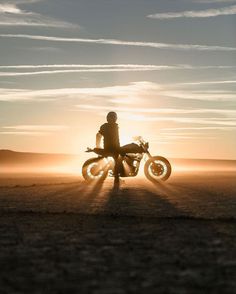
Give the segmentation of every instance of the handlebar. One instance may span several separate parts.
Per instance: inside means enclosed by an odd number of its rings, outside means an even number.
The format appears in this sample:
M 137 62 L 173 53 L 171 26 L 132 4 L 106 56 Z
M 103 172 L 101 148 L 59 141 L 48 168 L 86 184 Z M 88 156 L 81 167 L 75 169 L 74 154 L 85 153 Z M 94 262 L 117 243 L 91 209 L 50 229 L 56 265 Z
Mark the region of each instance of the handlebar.
M 94 150 L 94 149 L 87 147 L 87 150 L 84 152 L 93 152 Z

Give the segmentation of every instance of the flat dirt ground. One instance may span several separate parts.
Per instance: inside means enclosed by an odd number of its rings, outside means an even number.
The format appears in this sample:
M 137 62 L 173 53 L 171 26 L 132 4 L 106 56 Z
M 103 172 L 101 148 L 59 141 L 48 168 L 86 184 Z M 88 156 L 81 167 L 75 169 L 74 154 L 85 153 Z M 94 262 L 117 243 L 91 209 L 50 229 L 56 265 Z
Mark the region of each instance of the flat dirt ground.
M 56 175 L 15 176 L 5 175 L 0 178 L 0 294 L 14 293 L 126 293 L 236 293 L 236 173 L 204 173 L 184 173 L 174 174 L 167 183 L 154 184 L 143 178 L 126 179 L 118 190 L 113 188 L 112 179 L 108 179 L 103 185 L 98 184 L 86 185 L 80 177 Z

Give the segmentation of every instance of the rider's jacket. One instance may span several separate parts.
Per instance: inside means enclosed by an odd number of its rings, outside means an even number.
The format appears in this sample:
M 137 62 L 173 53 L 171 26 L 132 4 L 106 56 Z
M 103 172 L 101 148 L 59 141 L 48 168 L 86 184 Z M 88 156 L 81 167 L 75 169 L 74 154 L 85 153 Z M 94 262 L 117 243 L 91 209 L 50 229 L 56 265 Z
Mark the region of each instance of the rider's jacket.
M 103 136 L 104 142 L 104 149 L 108 151 L 114 152 L 118 152 L 119 148 L 120 148 L 119 135 L 119 131 L 118 124 L 116 123 L 104 123 L 100 128 L 99 133 Z

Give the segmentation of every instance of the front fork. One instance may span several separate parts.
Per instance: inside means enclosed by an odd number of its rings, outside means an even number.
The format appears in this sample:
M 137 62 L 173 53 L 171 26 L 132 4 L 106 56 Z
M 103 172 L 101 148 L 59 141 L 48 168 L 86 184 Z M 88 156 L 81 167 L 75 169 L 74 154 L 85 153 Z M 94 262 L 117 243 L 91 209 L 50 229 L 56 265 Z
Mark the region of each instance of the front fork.
M 152 156 L 148 150 L 145 154 L 146 154 L 145 158 L 146 156 L 145 161 L 147 161 L 147 160 L 152 158 Z

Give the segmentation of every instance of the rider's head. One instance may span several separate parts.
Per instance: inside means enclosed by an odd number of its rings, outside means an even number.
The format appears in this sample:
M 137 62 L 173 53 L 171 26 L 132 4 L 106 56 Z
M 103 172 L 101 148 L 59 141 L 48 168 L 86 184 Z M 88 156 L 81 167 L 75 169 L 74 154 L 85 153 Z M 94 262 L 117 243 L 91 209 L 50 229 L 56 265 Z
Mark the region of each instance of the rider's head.
M 110 123 L 116 123 L 117 119 L 117 114 L 114 112 L 110 112 L 108 113 L 106 119 L 107 117 L 107 122 Z

